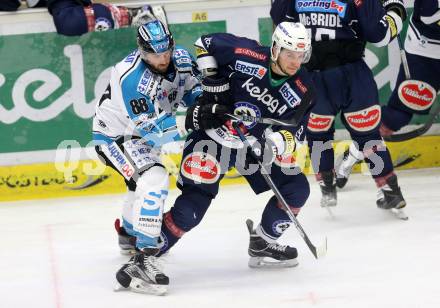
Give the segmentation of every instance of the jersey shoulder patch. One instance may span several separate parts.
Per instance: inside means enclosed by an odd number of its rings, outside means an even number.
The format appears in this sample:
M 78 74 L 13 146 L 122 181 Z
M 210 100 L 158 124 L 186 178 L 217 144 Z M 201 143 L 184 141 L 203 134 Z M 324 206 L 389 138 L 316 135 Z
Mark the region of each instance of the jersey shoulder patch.
M 179 72 L 187 72 L 191 70 L 192 68 L 193 59 L 190 53 L 185 49 L 181 47 L 177 46 L 175 47 L 173 54 L 173 63 L 174 61 L 176 67 Z

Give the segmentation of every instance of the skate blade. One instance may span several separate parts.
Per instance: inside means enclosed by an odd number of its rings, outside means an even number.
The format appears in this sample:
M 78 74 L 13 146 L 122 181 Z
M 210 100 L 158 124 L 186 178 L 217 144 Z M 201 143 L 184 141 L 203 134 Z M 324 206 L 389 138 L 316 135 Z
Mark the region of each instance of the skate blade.
M 332 210 L 331 209 L 328 205 L 321 205 L 321 207 L 325 208 L 327 211 L 331 219 L 335 219 L 335 215 L 334 215 Z M 336 203 L 335 204 L 336 206 Z
M 151 284 L 144 281 L 133 277 L 129 287 L 127 288 L 126 288 L 117 282 L 116 283 L 113 290 L 116 292 L 123 291 L 131 291 L 137 293 L 147 294 L 152 295 L 161 296 L 166 294 L 168 289 L 168 285 L 163 285 Z
M 321 207 L 326 208 L 331 207 L 335 207 L 337 204 L 337 200 L 333 199 L 331 200 L 321 201 L 320 204 Z
M 250 257 L 248 264 L 249 268 L 288 268 L 295 267 L 299 264 L 296 258 L 294 259 L 281 261 L 266 257 Z
M 121 247 L 120 252 L 120 254 L 123 255 L 130 255 L 128 256 L 134 255 L 136 254 L 136 250 L 134 249 L 122 249 Z
M 408 220 L 409 218 L 405 212 L 404 213 L 403 209 L 398 209 L 395 208 L 388 210 L 399 219 L 404 220 Z

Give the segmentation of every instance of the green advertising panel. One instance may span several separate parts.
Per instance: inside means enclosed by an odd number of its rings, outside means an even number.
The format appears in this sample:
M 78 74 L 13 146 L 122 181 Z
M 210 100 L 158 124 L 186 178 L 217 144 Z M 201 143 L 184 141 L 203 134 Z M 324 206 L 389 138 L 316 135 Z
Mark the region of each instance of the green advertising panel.
M 0 36 L 0 153 L 56 149 L 62 140 L 75 140 L 82 146 L 88 145 L 91 138 L 91 119 L 94 113 L 95 103 L 109 82 L 110 68 L 135 48 L 135 29 L 127 28 L 104 32 L 93 32 L 77 37 L 68 37 L 52 33 L 46 33 Z M 177 43 L 187 48 L 190 52 L 194 52 L 193 43 L 200 35 L 215 32 L 226 32 L 226 21 L 213 21 L 215 22 L 172 24 L 171 29 Z M 385 73 L 389 65 L 388 48 L 378 48 L 368 45 L 368 49 L 377 57 L 378 62 L 373 69 L 375 76 Z M 272 31 L 272 24 L 270 18 L 258 18 L 259 37 L 262 44 L 269 45 Z M 380 87 L 380 102 L 385 104 L 390 94 L 390 85 L 386 84 Z M 424 121 L 425 117 L 415 117 L 412 123 L 418 124 Z M 342 128 L 341 124 L 337 121 L 337 128 Z
M 95 99 L 99 98 L 109 81 L 110 67 L 117 63 L 136 47 L 136 32 L 132 27 L 104 32 L 94 32 L 76 37 L 68 37 L 52 33 L 13 35 L 0 37 L 0 153 L 55 149 L 62 140 L 77 140 L 81 146 L 87 145 L 91 138 L 91 119 L 94 113 Z M 170 25 L 177 44 L 185 47 L 193 53 L 193 42 L 202 34 L 226 31 L 226 21 Z

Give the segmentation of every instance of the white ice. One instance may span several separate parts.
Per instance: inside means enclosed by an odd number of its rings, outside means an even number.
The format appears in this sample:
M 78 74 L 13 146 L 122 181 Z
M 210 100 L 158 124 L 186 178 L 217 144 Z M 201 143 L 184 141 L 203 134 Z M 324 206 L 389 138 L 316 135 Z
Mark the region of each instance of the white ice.
M 0 307 L 47 308 L 106 308 L 113 307 L 128 308 L 143 307 L 148 308 L 277 307 L 409 307 L 440 308 L 440 169 L 398 171 L 401 186 L 408 205 L 406 211 L 410 218 L 407 222 L 399 220 L 387 212 L 376 208 L 375 202 L 376 190 L 373 182 L 369 176 L 357 174 L 352 176 L 346 189 L 338 194 L 338 205 L 334 210 L 337 219 L 332 220 L 326 211 L 319 206 L 320 192 L 314 178 L 310 177 L 312 195 L 298 218 L 316 246 L 328 236 L 328 254 L 324 259 L 315 260 L 292 225 L 280 242 L 296 246 L 299 250 L 299 266 L 291 269 L 261 270 L 250 269 L 247 265 L 248 233 L 245 226 L 245 218 L 251 218 L 258 223 L 264 205 L 270 194 L 255 196 L 247 186 L 223 187 L 199 226 L 187 234 L 171 251 L 163 266 L 171 281 L 168 295 L 161 297 L 125 292 L 112 292 L 115 272 L 127 258 L 119 254 L 112 222 L 119 216 L 122 195 L 115 195 L 5 203 L 0 203 L 1 231 L 0 268 Z M 172 191 L 168 206 L 174 201 L 178 191 Z

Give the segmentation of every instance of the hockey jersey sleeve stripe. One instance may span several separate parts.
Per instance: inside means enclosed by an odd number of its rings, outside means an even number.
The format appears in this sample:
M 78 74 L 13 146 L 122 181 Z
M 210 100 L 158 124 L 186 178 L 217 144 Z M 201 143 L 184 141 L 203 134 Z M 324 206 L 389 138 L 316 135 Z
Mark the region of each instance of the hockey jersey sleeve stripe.
M 421 21 L 426 24 L 432 24 L 440 21 L 440 11 L 439 9 L 436 13 L 431 16 L 420 16 Z
M 421 40 L 422 38 L 422 37 L 419 31 L 415 25 L 413 24 L 412 20 L 410 20 L 409 25 L 413 31 L 415 36 L 416 36 L 417 40 Z M 440 40 L 435 40 L 424 37 L 423 39 L 427 41 L 426 42 L 431 44 L 440 45 Z
M 135 60 L 129 69 L 122 74 L 119 80 L 120 84 L 121 83 L 123 79 L 124 79 L 126 75 L 130 73 L 137 65 L 140 59 L 140 55 L 137 55 L 136 59 Z
M 112 143 L 116 137 L 110 137 L 103 134 L 99 132 L 93 132 L 93 140 L 98 144 L 101 142 L 99 141 L 103 141 L 108 144 Z
M 378 42 L 374 42 L 373 45 L 377 47 L 382 47 L 387 45 L 399 34 L 403 27 L 402 19 L 400 17 L 397 13 L 390 11 L 385 16 L 385 18 L 388 24 L 388 29 L 384 38 Z

